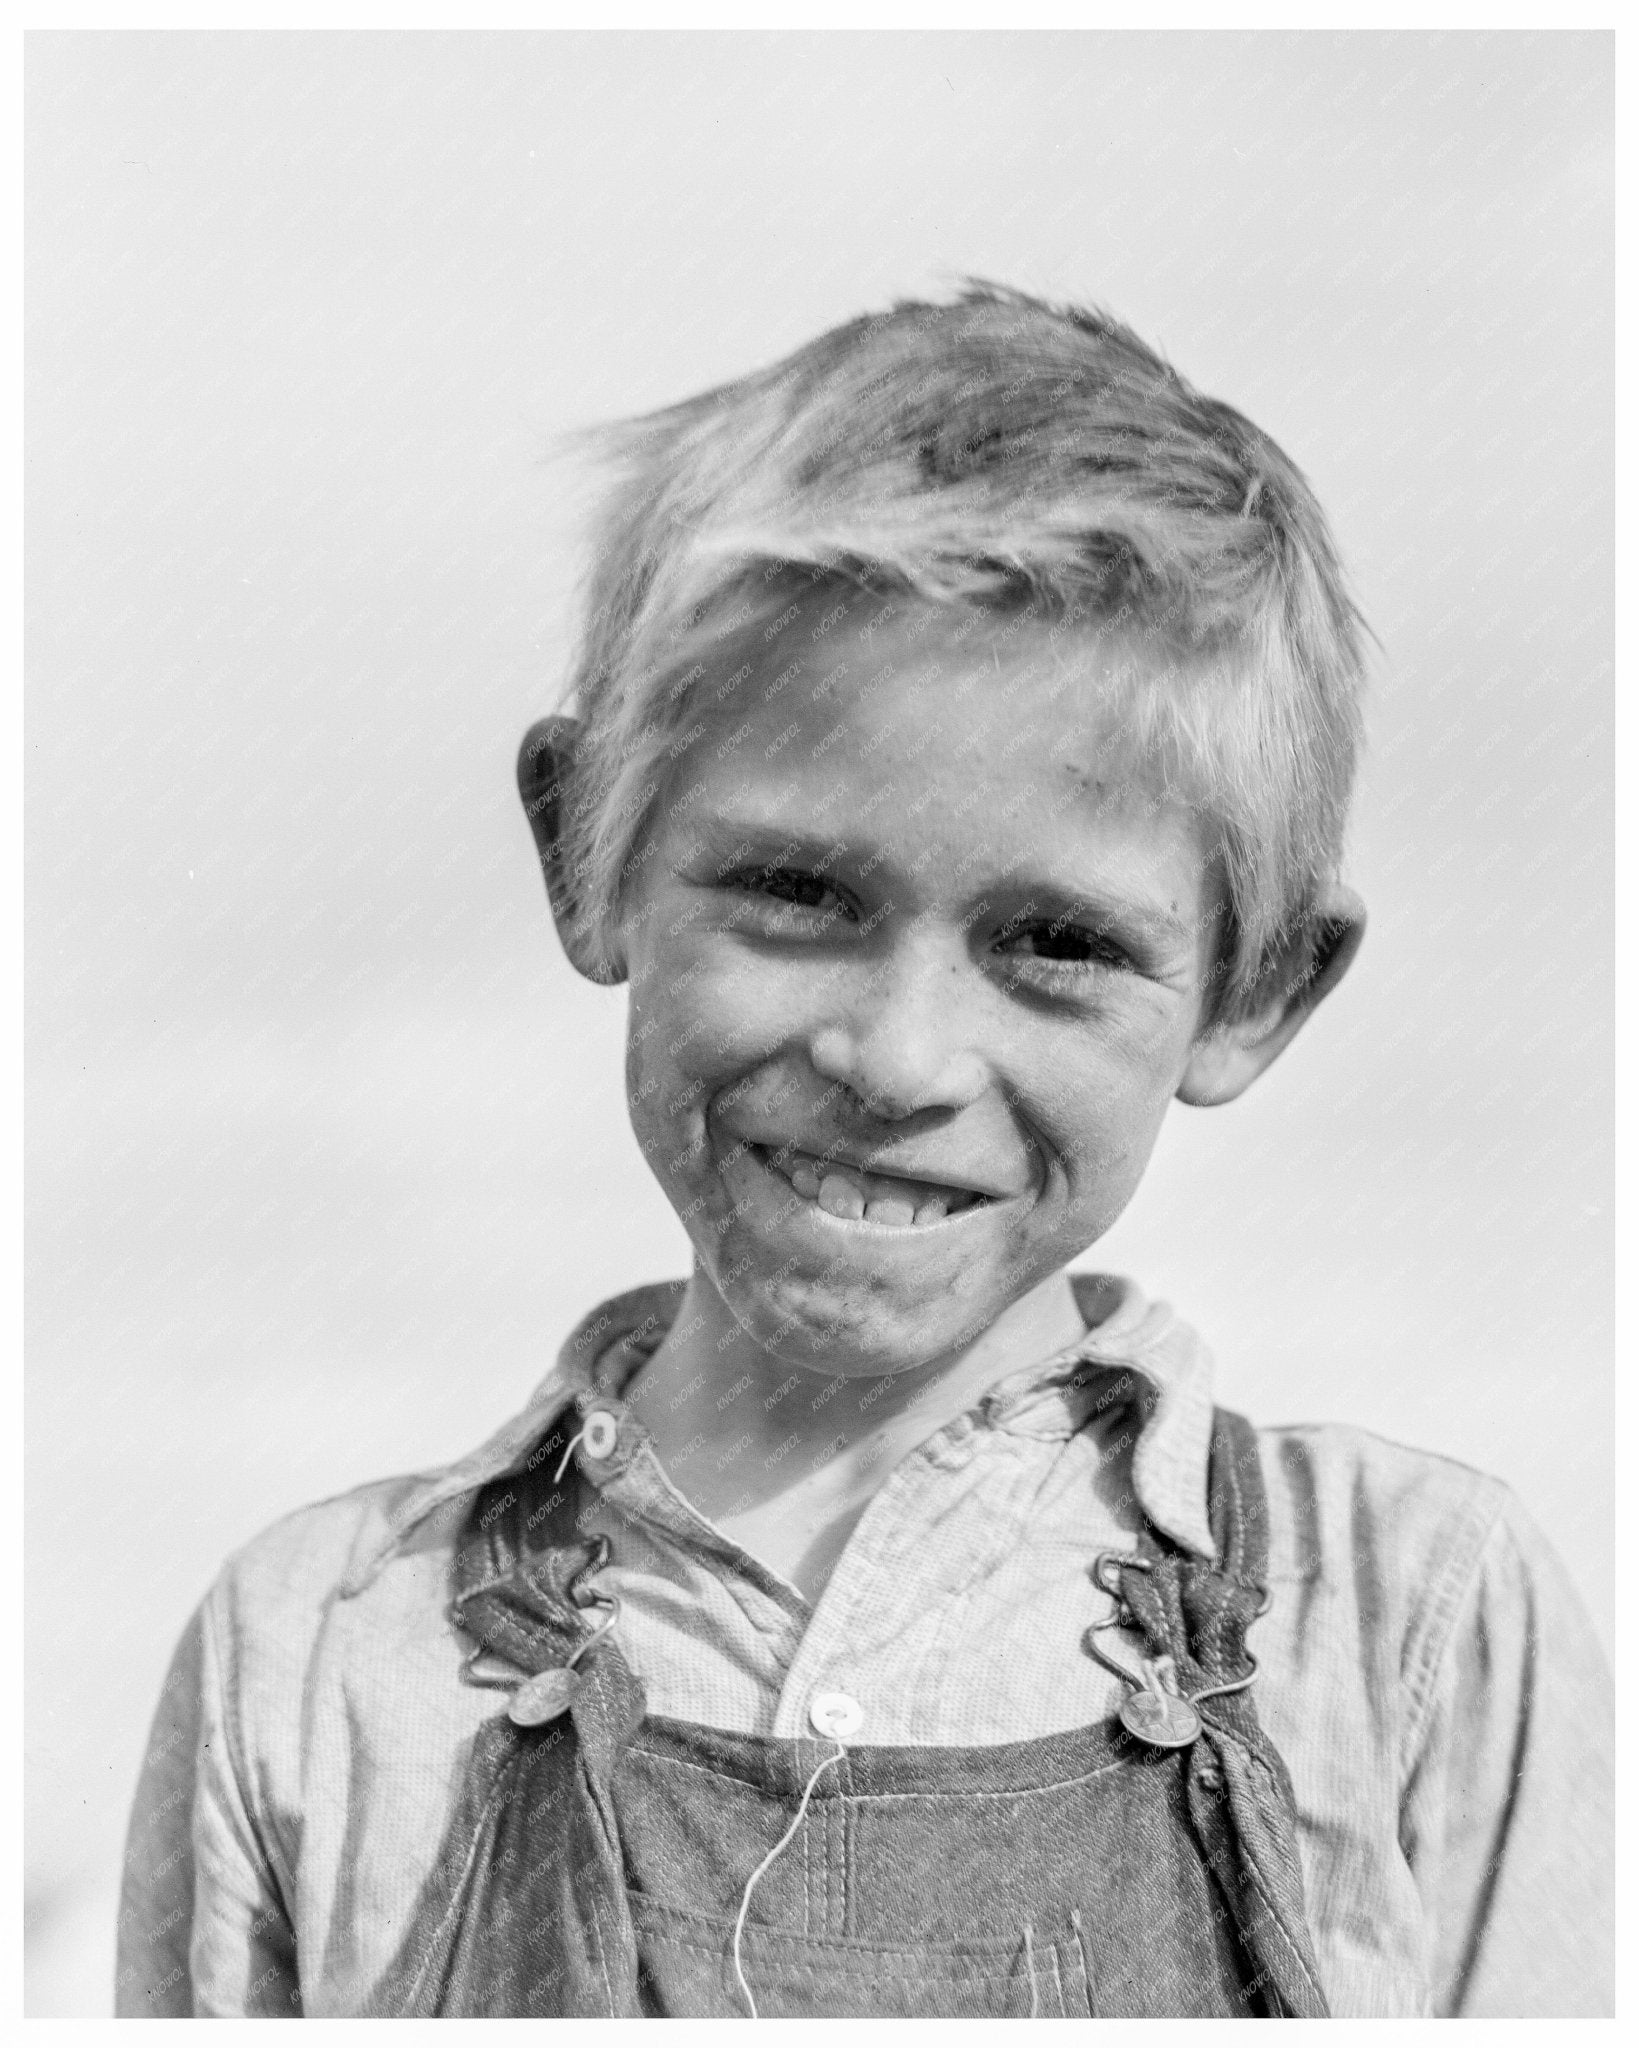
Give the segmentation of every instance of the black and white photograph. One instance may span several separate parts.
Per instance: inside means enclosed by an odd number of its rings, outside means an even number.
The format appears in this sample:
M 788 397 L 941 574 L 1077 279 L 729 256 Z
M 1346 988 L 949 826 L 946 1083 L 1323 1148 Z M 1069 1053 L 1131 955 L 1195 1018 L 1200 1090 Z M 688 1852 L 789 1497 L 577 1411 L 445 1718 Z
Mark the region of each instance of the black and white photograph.
M 24 37 L 25 2012 L 38 2018 L 1580 2018 L 1615 2014 L 1614 35 L 1606 30 L 899 29 L 37 29 Z

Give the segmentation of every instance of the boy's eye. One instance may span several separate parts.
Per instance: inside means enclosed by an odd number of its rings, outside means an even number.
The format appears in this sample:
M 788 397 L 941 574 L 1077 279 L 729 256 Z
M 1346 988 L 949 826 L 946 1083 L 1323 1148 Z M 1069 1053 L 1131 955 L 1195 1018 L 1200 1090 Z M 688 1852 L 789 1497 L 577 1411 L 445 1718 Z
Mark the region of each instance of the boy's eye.
M 768 865 L 740 870 L 725 878 L 726 887 L 752 897 L 765 899 L 782 908 L 776 915 L 785 916 L 794 911 L 822 913 L 822 922 L 829 923 L 843 913 L 844 907 L 833 884 L 821 876 L 779 865 Z
M 1132 964 L 1130 955 L 1120 942 L 1107 934 L 1084 926 L 1054 923 L 1030 925 L 1010 935 L 1004 949 L 1030 957 L 1059 969 L 1098 966 L 1122 968 Z
M 767 867 L 747 871 L 733 878 L 735 886 L 753 890 L 802 907 L 818 908 L 823 904 L 831 890 L 831 885 L 821 877 L 781 867 Z

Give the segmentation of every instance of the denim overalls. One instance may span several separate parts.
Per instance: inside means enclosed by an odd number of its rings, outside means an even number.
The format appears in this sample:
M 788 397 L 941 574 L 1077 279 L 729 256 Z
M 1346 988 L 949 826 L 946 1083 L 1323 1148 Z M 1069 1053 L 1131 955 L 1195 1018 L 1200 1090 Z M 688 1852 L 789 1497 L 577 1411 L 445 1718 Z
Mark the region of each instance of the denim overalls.
M 1119 1717 L 1029 1741 L 973 1747 L 891 1747 L 744 1735 L 646 1714 L 643 1690 L 600 1620 L 588 1582 L 608 1557 L 607 1539 L 579 1536 L 575 1489 L 512 1474 L 479 1494 L 457 1550 L 451 1615 L 492 1666 L 533 1675 L 542 1717 L 525 1726 L 501 1710 L 475 1738 L 455 1818 L 370 2011 L 398 2015 L 800 2016 L 1327 2015 L 1306 1923 L 1288 1774 L 1253 1713 L 1245 1630 L 1264 1604 L 1265 1506 L 1253 1432 L 1238 1415 L 1215 1413 L 1209 1503 L 1218 1560 L 1208 1565 L 1147 1530 L 1138 1553 L 1089 1560 L 1126 1624 L 1087 1646 L 1137 1679 Z

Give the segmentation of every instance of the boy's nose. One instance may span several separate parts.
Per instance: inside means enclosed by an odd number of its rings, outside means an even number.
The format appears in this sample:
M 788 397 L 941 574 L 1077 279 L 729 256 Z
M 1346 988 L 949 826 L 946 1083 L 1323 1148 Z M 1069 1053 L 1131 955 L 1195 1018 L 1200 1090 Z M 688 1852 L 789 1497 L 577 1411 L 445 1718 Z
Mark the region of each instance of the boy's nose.
M 930 1108 L 959 1109 L 976 1102 L 990 1083 L 989 1065 L 967 1029 L 969 1015 L 960 969 L 937 957 L 933 948 L 907 946 L 877 966 L 809 1035 L 809 1058 L 819 1076 L 846 1085 L 873 1113 L 885 1119 L 901 1119 Z

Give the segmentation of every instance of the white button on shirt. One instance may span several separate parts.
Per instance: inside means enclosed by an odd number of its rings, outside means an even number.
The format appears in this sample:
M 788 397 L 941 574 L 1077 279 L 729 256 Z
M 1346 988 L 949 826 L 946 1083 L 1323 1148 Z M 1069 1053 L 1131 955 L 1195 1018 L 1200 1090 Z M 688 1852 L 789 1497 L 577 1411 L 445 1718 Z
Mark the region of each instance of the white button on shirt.
M 828 1691 L 817 1694 L 809 1706 L 809 1720 L 816 1733 L 843 1742 L 857 1733 L 864 1722 L 864 1712 L 858 1701 L 846 1692 Z
M 613 1456 L 619 1442 L 619 1427 L 613 1414 L 604 1409 L 593 1409 L 587 1415 L 583 1426 L 582 1443 L 586 1458 L 596 1463 L 604 1462 Z

